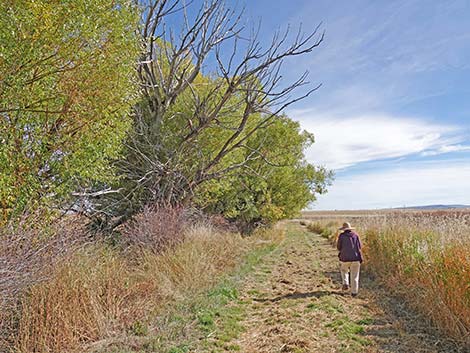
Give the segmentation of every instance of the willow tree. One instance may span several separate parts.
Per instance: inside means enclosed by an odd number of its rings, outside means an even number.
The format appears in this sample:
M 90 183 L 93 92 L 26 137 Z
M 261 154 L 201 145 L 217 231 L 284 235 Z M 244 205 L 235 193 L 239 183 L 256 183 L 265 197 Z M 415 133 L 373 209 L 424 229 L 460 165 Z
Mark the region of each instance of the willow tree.
M 213 178 L 199 187 L 195 194 L 195 201 L 198 206 L 209 213 L 223 214 L 226 218 L 236 221 L 242 230 L 249 231 L 258 224 L 268 224 L 279 220 L 296 216 L 300 210 L 316 199 L 316 195 L 324 193 L 332 178 L 332 173 L 322 167 L 312 165 L 305 160 L 304 150 L 314 143 L 314 138 L 312 134 L 301 130 L 298 122 L 293 121 L 289 117 L 281 115 L 273 119 L 272 123 L 264 129 L 260 129 L 247 140 L 242 155 L 237 158 L 244 163 L 241 167 L 221 178 Z
M 140 52 L 140 43 L 135 31 L 139 19 L 137 8 L 128 0 L 35 0 L 5 0 L 0 3 L 0 202 L 3 220 L 38 204 L 57 204 L 72 191 L 77 184 L 92 180 L 103 180 L 112 175 L 108 166 L 108 159 L 116 157 L 123 138 L 131 122 L 127 112 L 135 101 L 135 64 Z
M 312 93 L 318 86 L 308 88 L 301 94 L 296 93 L 298 88 L 307 84 L 307 72 L 291 83 L 284 81 L 280 72 L 284 61 L 313 51 L 323 41 L 323 33 L 316 27 L 306 34 L 300 29 L 293 33 L 289 30 L 276 32 L 265 49 L 260 43 L 257 32 L 244 27 L 240 21 L 242 14 L 225 7 L 223 1 L 217 0 L 204 1 L 200 7 L 177 0 L 149 0 L 140 2 L 142 9 L 141 34 L 146 49 L 137 67 L 142 97 L 134 112 L 134 127 L 126 143 L 126 158 L 116 162 L 121 179 L 107 199 L 96 202 L 97 214 L 117 225 L 148 203 L 172 204 L 191 201 L 201 185 L 215 179 L 219 179 L 242 170 L 251 160 L 260 158 L 258 151 L 247 152 L 248 141 L 259 131 L 268 128 L 285 108 Z

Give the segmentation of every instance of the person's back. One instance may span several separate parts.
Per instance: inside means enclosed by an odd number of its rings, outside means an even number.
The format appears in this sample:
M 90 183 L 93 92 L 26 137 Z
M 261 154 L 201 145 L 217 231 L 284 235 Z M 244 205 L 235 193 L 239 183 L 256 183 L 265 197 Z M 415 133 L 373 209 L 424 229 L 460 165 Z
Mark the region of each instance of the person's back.
M 341 275 L 343 286 L 343 290 L 349 289 L 350 279 L 351 276 L 351 292 L 352 296 L 357 296 L 359 285 L 359 279 L 360 265 L 363 261 L 361 249 L 361 244 L 358 233 L 354 232 L 349 223 L 344 223 L 340 230 L 342 232 L 339 236 L 337 242 L 337 248 L 339 252 L 340 268 Z
M 337 247 L 339 251 L 339 257 L 340 261 L 346 262 L 357 261 L 361 261 L 362 263 L 361 245 L 359 237 L 357 233 L 350 229 L 347 229 L 339 235 L 338 241 L 337 243 Z

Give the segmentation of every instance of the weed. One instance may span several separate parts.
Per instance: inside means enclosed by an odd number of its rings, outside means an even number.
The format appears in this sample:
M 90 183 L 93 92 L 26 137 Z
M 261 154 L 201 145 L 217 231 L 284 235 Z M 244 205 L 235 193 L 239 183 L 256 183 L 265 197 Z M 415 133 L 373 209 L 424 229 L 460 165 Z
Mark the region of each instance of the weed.
M 308 224 L 307 227 L 308 230 L 314 233 L 321 234 L 323 232 L 324 228 L 319 222 L 312 222 Z
M 320 221 L 315 221 L 317 222 L 312 222 L 308 223 L 307 228 L 310 231 L 316 233 L 329 240 L 331 241 L 329 242 L 334 242 L 336 237 L 336 230 L 337 228 L 336 223 L 329 222 L 327 223 Z
M 370 325 L 374 323 L 374 319 L 370 318 L 366 318 L 358 320 L 355 323 L 359 325 Z
M 130 327 L 130 331 L 133 335 L 140 336 L 144 336 L 148 335 L 149 332 L 147 324 L 139 320 L 136 320 Z
M 244 239 L 235 234 L 218 233 L 211 228 L 199 226 L 185 229 L 184 241 L 157 254 L 153 251 L 142 250 L 139 257 L 129 258 L 130 253 L 122 252 L 103 243 L 99 243 L 76 252 L 69 260 L 55 266 L 49 275 L 49 279 L 33 286 L 22 300 L 17 332 L 14 338 L 16 350 L 20 352 L 47 351 L 52 353 L 76 350 L 95 341 L 118 336 L 148 336 L 153 334 L 147 324 L 160 312 L 181 298 L 194 296 L 220 280 L 222 274 L 233 269 L 244 259 L 247 252 L 251 254 L 247 259 L 248 265 L 243 267 L 243 271 L 248 271 L 256 263 L 272 244 L 264 233 L 262 244 L 256 237 Z M 238 299 L 238 292 L 232 284 L 223 282 L 207 295 L 208 302 L 214 300 L 223 305 Z M 223 313 L 209 308 L 200 310 L 195 306 L 198 324 L 207 332 L 212 329 Z M 171 322 L 175 329 L 185 326 L 183 315 L 175 315 Z M 159 343 L 151 343 L 159 348 L 153 350 L 162 351 Z M 229 315 L 235 317 L 236 312 Z
M 369 340 L 362 336 L 365 332 L 364 327 L 360 324 L 352 322 L 348 317 L 345 316 L 338 318 L 327 324 L 324 326 L 334 331 L 339 339 L 347 342 L 346 347 L 353 348 L 350 346 L 365 346 L 370 344 L 370 340 Z
M 321 306 L 317 303 L 310 303 L 307 305 L 307 309 L 312 310 L 317 310 L 321 308 Z
M 215 316 L 214 312 L 208 311 L 202 311 L 198 313 L 197 314 L 197 321 L 204 331 L 210 331 L 214 326 L 214 316 Z
M 326 296 L 321 298 L 319 304 L 319 308 L 320 308 L 331 314 L 344 313 L 344 309 L 342 305 L 336 298 L 330 296 Z

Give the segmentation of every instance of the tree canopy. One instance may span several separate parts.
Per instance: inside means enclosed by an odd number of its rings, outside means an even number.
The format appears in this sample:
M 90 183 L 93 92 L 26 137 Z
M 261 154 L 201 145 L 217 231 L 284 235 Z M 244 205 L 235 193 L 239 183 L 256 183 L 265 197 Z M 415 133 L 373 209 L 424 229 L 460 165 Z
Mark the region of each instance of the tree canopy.
M 7 0 L 0 4 L 0 180 L 0 204 L 3 220 L 40 206 L 69 207 L 78 201 L 86 214 L 108 229 L 113 229 L 148 205 L 190 205 L 251 226 L 257 222 L 267 223 L 292 216 L 326 190 L 332 174 L 323 168 L 309 164 L 304 157 L 304 150 L 314 142 L 313 135 L 302 131 L 299 125 L 284 114 L 285 108 L 315 92 L 319 85 L 299 91 L 307 82 L 307 72 L 289 83 L 281 75 L 283 62 L 314 51 L 323 41 L 323 34 L 318 26 L 309 32 L 277 31 L 264 48 L 255 30 L 247 28 L 241 21 L 242 14 L 228 8 L 219 0 L 208 0 L 199 5 L 178 0 L 65 0 Z
M 105 0 L 7 0 L 0 3 L 0 205 L 4 219 L 36 204 L 59 200 L 70 192 L 81 182 L 93 180 L 105 180 L 113 175 L 108 166 L 108 159 L 117 157 L 122 141 L 131 123 L 128 112 L 137 95 L 135 84 L 135 66 L 140 50 L 141 44 L 136 32 L 139 16 L 136 7 L 128 0 L 109 1 Z
M 202 208 L 211 213 L 219 213 L 230 219 L 236 220 L 244 228 L 248 230 L 256 223 L 267 224 L 281 219 L 290 218 L 294 216 L 316 198 L 316 194 L 324 193 L 332 177 L 332 173 L 321 167 L 316 167 L 306 162 L 303 151 L 314 142 L 313 135 L 301 130 L 299 124 L 284 115 L 276 117 L 268 127 L 259 130 L 248 141 L 244 156 L 239 156 L 240 160 L 250 160 L 243 167 L 222 178 L 214 179 L 202 185 L 196 192 L 196 203 Z M 249 153 L 254 156 L 248 158 Z
M 290 216 L 314 199 L 315 193 L 324 192 L 331 176 L 326 170 L 309 165 L 303 157 L 303 151 L 313 140 L 311 135 L 301 132 L 298 125 L 281 113 L 285 108 L 315 91 L 318 86 L 312 88 L 303 95 L 296 95 L 295 91 L 306 83 L 306 73 L 294 82 L 281 83 L 280 69 L 284 60 L 310 52 L 322 42 L 323 34 L 316 28 L 308 35 L 299 32 L 291 37 L 289 31 L 276 33 L 268 49 L 263 49 L 255 33 L 241 46 L 239 36 L 245 30 L 239 23 L 240 16 L 225 8 L 221 1 L 214 0 L 205 3 L 192 19 L 184 11 L 177 12 L 179 1 L 150 1 L 144 11 L 141 32 L 146 48 L 138 68 L 142 97 L 134 110 L 134 123 L 125 144 L 125 158 L 115 161 L 120 179 L 111 189 L 117 191 L 105 195 L 94 203 L 98 223 L 115 227 L 149 204 L 191 204 L 250 224 L 259 219 L 268 222 Z M 180 27 L 168 29 L 164 21 L 170 12 L 174 16 L 176 11 L 180 16 L 180 22 L 173 19 Z M 210 61 L 212 69 L 207 72 L 202 70 Z M 110 185 L 98 185 L 107 190 Z

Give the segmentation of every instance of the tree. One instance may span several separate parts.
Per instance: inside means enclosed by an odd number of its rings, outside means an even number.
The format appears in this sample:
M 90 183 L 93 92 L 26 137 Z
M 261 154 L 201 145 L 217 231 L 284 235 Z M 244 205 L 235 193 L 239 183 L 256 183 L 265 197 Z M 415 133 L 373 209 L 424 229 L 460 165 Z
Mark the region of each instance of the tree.
M 148 203 L 160 203 L 171 204 L 189 202 L 202 184 L 224 177 L 244 167 L 253 159 L 259 159 L 258 151 L 249 151 L 247 143 L 258 131 L 268 128 L 285 108 L 315 91 L 318 87 L 313 87 L 303 95 L 293 96 L 296 89 L 306 84 L 307 72 L 294 82 L 285 84 L 279 72 L 284 60 L 311 52 L 322 43 L 323 36 L 318 27 L 306 36 L 301 29 L 292 36 L 290 30 L 275 33 L 267 50 L 262 48 L 256 31 L 247 31 L 240 23 L 241 14 L 226 8 L 221 0 L 205 1 L 193 17 L 189 15 L 195 9 L 178 0 L 148 0 L 142 12 L 142 35 L 146 50 L 137 68 L 143 97 L 134 112 L 134 128 L 126 143 L 126 157 L 116 163 L 121 177 L 119 184 L 115 185 L 116 192 L 95 203 L 100 219 L 113 220 L 111 228 L 120 224 Z M 182 25 L 178 32 L 175 28 L 174 23 Z M 166 23 L 169 17 L 171 24 Z
M 321 167 L 315 167 L 305 161 L 303 151 L 314 142 L 313 135 L 301 130 L 299 124 L 286 116 L 278 116 L 267 128 L 258 130 L 247 142 L 245 153 L 255 153 L 250 161 L 230 175 L 220 179 L 214 179 L 202 185 L 196 193 L 196 203 L 207 212 L 220 214 L 239 223 L 244 231 L 250 231 L 256 223 L 268 224 L 281 219 L 293 217 L 310 202 L 316 199 L 315 195 L 324 193 L 332 178 L 332 173 Z M 244 156 L 242 160 L 248 159 Z
M 140 52 L 140 43 L 135 31 L 139 18 L 135 7 L 130 0 L 35 0 L 7 0 L 0 3 L 0 204 L 3 220 L 39 204 L 60 203 L 79 183 L 110 178 L 114 174 L 110 172 L 108 159 L 117 157 L 121 142 L 131 124 L 131 119 L 127 114 L 136 99 L 135 76 L 135 64 Z

